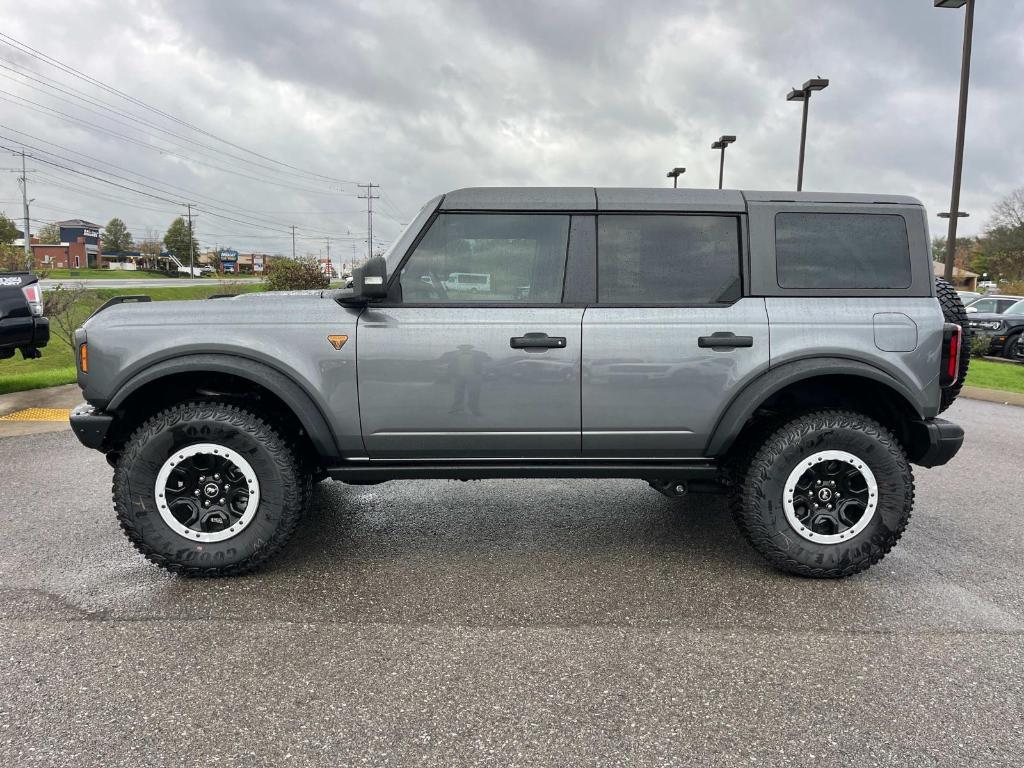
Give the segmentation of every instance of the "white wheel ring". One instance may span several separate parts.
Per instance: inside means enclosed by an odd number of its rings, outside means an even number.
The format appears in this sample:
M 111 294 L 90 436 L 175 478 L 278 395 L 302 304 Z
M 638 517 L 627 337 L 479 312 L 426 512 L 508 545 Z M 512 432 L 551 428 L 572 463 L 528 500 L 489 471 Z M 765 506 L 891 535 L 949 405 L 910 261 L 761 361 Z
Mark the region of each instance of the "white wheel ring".
M 815 453 L 801 461 L 788 476 L 783 489 L 783 504 L 786 518 L 793 530 L 804 539 L 819 544 L 836 544 L 848 541 L 864 530 L 873 518 L 877 509 L 879 496 L 876 478 L 870 468 L 864 460 L 846 451 L 829 450 Z M 840 461 L 853 466 L 863 477 L 867 486 L 868 498 L 863 515 L 852 527 L 837 534 L 820 534 L 808 529 L 798 518 L 794 504 L 794 494 L 797 482 L 811 467 L 826 461 Z
M 225 446 L 211 443 L 197 443 L 178 450 L 165 461 L 158 474 L 154 490 L 156 505 L 162 519 L 173 532 L 191 541 L 206 543 L 223 541 L 239 534 L 249 525 L 255 516 L 260 500 L 260 490 L 257 476 L 248 461 L 235 451 Z M 243 473 L 248 491 L 248 501 L 242 514 L 233 525 L 223 531 L 211 532 L 197 531 L 179 522 L 172 514 L 165 496 L 165 488 L 171 473 L 180 462 L 198 454 L 207 454 L 228 459 Z

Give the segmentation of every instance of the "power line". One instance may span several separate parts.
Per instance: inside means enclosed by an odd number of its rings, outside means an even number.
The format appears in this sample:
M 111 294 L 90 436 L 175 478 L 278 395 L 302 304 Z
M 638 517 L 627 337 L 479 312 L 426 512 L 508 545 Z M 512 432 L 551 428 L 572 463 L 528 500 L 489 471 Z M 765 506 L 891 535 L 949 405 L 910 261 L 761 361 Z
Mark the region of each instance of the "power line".
M 223 138 L 134 97 L 55 59 L 0 31 L 0 43 L 33 57 L 57 69 L 127 101 L 201 134 L 247 154 L 257 157 L 280 166 L 304 173 L 324 180 L 339 183 L 356 183 L 348 180 L 340 179 L 304 169 L 257 152 Z
M 97 99 L 65 84 L 53 85 L 56 81 L 7 58 L 0 57 L 0 60 L 14 66 L 0 65 L 0 69 L 5 69 L 17 76 L 38 83 L 44 87 L 89 104 L 102 107 L 104 112 L 77 104 L 76 106 L 110 121 L 145 134 L 138 127 L 139 123 L 165 134 L 239 162 L 248 164 L 258 168 L 297 177 L 305 181 L 322 181 L 318 178 L 309 178 L 307 174 L 285 170 L 253 161 L 233 154 L 167 129 L 153 122 L 134 114 L 123 111 L 109 102 Z M 182 145 L 162 139 L 171 145 L 183 149 L 188 149 Z M 39 89 L 20 81 L 16 81 L 34 91 Z M 114 118 L 111 113 L 128 118 L 127 121 Z M 2 76 L 13 79 L 11 75 L 0 72 Z M 44 109 L 52 109 L 43 105 L 37 105 Z M 68 116 L 72 119 L 79 119 L 72 116 Z
M 184 193 L 188 197 L 200 197 L 213 202 L 202 203 L 207 207 L 203 211 L 209 214 L 259 228 L 274 229 L 260 221 L 243 221 L 215 212 L 211 209 L 231 212 L 238 216 L 249 218 L 245 210 L 206 195 L 195 193 L 177 185 L 165 184 Z M 64 161 L 72 163 L 148 189 L 163 191 L 163 187 L 159 187 L 126 177 L 26 143 L 21 140 L 0 134 L 0 139 L 6 139 Z M 90 174 L 41 158 L 37 155 L 27 155 L 41 162 L 74 173 L 160 200 L 178 205 L 184 204 L 159 195 L 112 182 L 107 179 Z M 135 172 L 108 162 L 62 147 L 66 151 L 92 159 L 98 162 L 140 177 L 158 181 L 159 179 Z M 336 234 L 320 230 L 306 229 L 312 233 L 327 235 Z M 270 220 L 272 224 L 282 227 L 290 226 L 282 222 Z M 60 146 L 50 142 L 46 142 L 55 146 Z
M 328 195 L 339 194 L 350 194 L 334 190 L 320 190 L 303 187 L 249 174 L 192 157 L 179 154 L 86 120 L 38 103 L 0 88 L 0 100 L 12 103 L 11 99 L 24 103 L 30 110 L 52 114 L 63 120 L 84 126 L 91 130 L 99 132 L 130 143 L 152 152 L 156 152 L 162 156 L 176 157 L 187 162 L 196 164 L 249 179 L 310 194 Z M 32 135 L 9 126 L 3 126 L 9 130 L 28 135 Z

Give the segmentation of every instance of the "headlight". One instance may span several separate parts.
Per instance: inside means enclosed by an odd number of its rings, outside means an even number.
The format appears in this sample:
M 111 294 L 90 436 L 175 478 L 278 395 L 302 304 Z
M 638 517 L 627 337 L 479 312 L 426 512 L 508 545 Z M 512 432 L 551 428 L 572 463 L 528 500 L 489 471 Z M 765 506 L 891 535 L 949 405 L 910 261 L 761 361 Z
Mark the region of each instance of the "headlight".
M 968 323 L 970 327 L 980 328 L 994 331 L 998 330 L 1002 327 L 1002 323 L 999 321 L 973 321 Z

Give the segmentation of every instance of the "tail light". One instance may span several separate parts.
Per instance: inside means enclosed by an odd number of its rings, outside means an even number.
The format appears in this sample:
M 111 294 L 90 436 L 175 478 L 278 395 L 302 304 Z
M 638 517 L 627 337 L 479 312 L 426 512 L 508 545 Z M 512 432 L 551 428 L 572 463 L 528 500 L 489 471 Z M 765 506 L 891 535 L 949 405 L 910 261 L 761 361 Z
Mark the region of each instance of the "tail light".
M 43 316 L 42 291 L 38 283 L 35 283 L 30 285 L 22 287 L 22 291 L 28 303 L 33 316 Z
M 949 387 L 956 384 L 959 376 L 960 358 L 962 351 L 962 338 L 963 334 L 961 326 L 954 324 L 944 324 L 941 362 L 940 383 L 941 387 Z
M 88 348 L 87 343 L 83 342 L 79 347 L 79 367 L 82 373 L 88 373 Z

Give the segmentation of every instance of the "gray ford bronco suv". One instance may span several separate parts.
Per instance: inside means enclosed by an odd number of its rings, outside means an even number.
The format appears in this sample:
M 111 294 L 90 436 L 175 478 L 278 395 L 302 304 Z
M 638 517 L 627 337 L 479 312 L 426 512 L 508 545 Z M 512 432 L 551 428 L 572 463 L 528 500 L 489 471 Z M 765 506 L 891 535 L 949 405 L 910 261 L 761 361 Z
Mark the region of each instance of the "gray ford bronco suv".
M 80 441 L 104 453 L 113 468 L 113 503 L 123 531 L 144 556 L 168 570 L 198 577 L 250 572 L 280 550 L 298 523 L 317 480 L 369 484 L 401 479 L 560 478 L 637 478 L 669 496 L 719 490 L 728 494 L 736 522 L 753 547 L 777 567 L 809 577 L 843 577 L 881 560 L 906 529 L 914 497 L 913 464 L 930 468 L 950 461 L 962 444 L 963 430 L 937 416 L 956 398 L 969 358 L 959 353 L 967 317 L 952 287 L 934 280 L 925 211 L 917 200 L 898 196 L 672 189 L 477 188 L 456 190 L 430 201 L 384 255 L 358 269 L 353 290 L 252 294 L 204 301 L 147 303 L 144 297 L 101 308 L 77 332 L 79 382 L 86 400 L 70 417 Z

